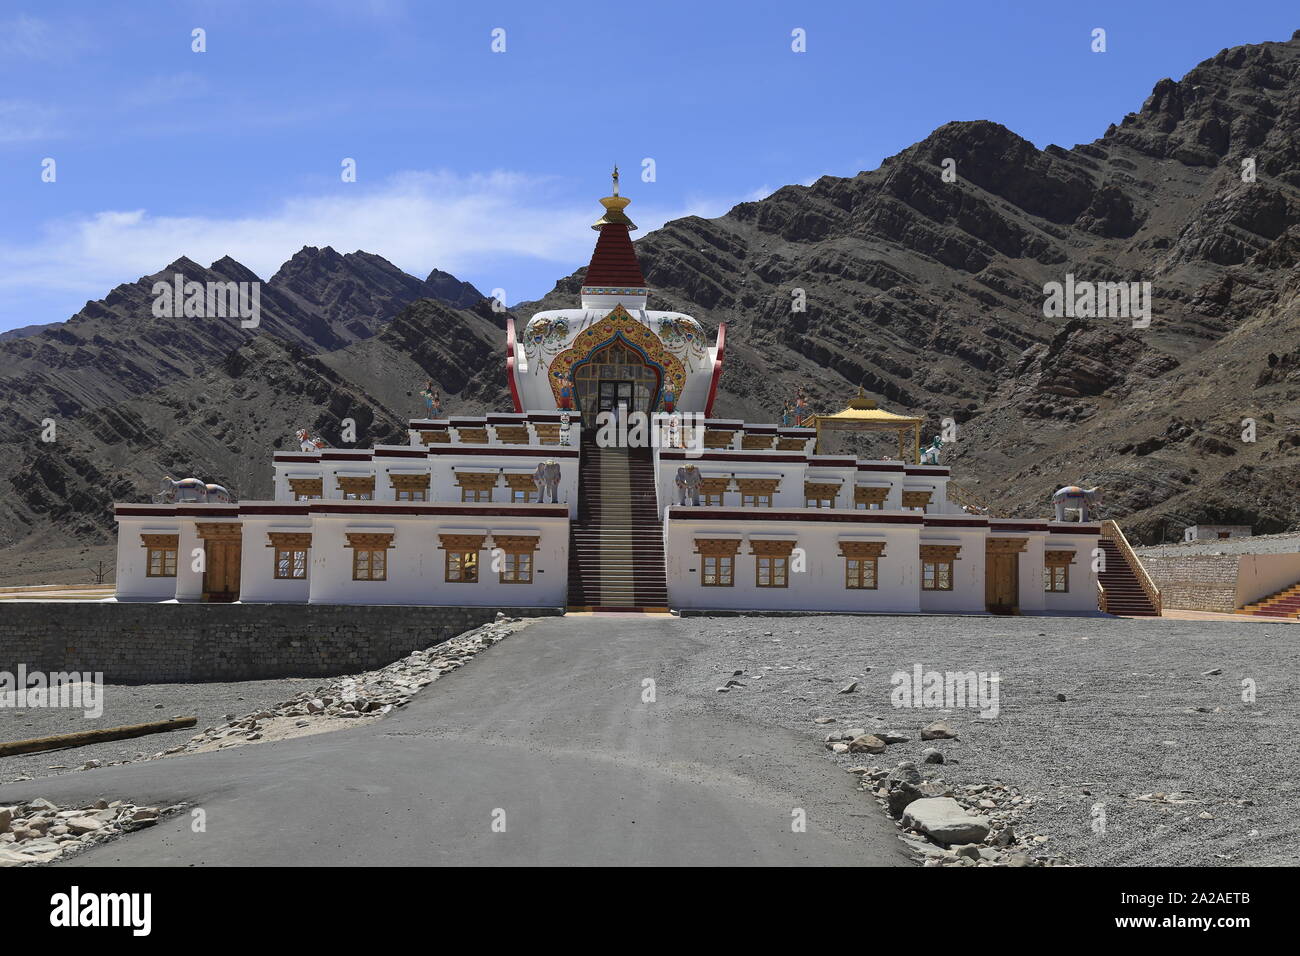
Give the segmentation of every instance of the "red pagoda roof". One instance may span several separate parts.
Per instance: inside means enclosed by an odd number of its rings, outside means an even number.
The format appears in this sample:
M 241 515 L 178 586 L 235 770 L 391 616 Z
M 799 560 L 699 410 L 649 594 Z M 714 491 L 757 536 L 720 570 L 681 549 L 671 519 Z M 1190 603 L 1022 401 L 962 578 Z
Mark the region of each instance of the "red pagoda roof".
M 626 226 L 618 223 L 605 223 L 600 228 L 598 239 L 582 287 L 644 288 L 646 284 Z

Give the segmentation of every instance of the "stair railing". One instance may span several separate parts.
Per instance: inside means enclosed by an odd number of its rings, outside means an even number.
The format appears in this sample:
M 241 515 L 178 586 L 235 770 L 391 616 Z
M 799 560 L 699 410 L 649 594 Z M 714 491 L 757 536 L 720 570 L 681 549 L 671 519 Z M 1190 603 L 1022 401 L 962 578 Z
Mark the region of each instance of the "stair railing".
M 1157 616 L 1162 616 L 1162 599 L 1160 590 L 1153 581 L 1116 522 L 1112 520 L 1102 521 L 1101 535 L 1113 541 L 1120 552 L 1129 568 L 1133 571 Z
M 969 513 L 985 516 L 996 517 L 1002 517 L 1002 515 L 995 513 L 991 507 L 985 502 L 973 494 L 950 481 L 947 486 L 947 495 L 948 499 L 967 509 Z

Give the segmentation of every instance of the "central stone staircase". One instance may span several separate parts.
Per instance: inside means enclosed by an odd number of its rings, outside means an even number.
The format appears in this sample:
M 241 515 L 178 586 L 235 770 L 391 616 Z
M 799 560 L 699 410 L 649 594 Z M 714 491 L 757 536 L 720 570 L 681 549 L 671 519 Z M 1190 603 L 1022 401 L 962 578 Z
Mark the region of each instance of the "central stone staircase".
M 594 440 L 596 429 L 584 429 L 580 461 L 578 518 L 571 526 L 569 569 L 569 609 L 579 611 L 619 611 L 666 612 L 668 608 L 661 519 L 656 502 L 652 449 L 602 448 Z

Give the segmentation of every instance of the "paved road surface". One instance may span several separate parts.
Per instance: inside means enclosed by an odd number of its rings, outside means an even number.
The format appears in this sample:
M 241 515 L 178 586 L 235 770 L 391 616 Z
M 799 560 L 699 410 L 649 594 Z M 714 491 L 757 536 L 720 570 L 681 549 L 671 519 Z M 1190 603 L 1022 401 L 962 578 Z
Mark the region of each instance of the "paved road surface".
M 691 628 L 672 618 L 593 618 L 543 619 L 427 689 L 403 710 L 369 727 L 219 752 L 81 772 L 0 787 L 0 804 L 43 796 L 63 805 L 103 797 L 163 806 L 182 801 L 205 809 L 207 832 L 192 833 L 187 814 L 76 856 L 70 865 L 710 865 L 909 865 L 894 828 L 844 771 L 809 747 L 806 737 L 716 709 L 713 687 L 679 686 L 682 664 L 703 647 Z M 644 678 L 656 679 L 658 702 L 641 703 Z M 807 811 L 807 832 L 791 832 L 793 808 Z M 506 833 L 492 832 L 493 812 L 505 810 Z

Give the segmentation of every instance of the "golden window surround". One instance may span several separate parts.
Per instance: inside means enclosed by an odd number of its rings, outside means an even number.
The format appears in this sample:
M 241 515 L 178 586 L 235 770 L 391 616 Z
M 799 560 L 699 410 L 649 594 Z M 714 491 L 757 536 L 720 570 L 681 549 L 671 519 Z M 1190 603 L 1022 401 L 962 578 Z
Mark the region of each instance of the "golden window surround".
M 839 553 L 841 557 L 857 559 L 875 559 L 884 556 L 885 542 L 841 541 Z
M 443 429 L 438 430 L 426 430 L 420 432 L 422 442 L 427 445 L 432 444 L 450 443 L 451 440 L 449 430 Z
M 210 540 L 242 539 L 242 523 L 196 523 L 196 530 L 199 538 L 205 541 Z
M 738 551 L 741 544 L 741 539 L 719 539 L 695 538 L 696 553 L 703 555 L 735 555 Z
M 310 549 L 312 540 L 312 533 L 267 532 L 269 541 L 267 547 L 279 550 L 305 550 Z
M 509 535 L 493 534 L 494 546 L 507 553 L 527 553 L 536 552 L 539 548 L 539 536 L 531 535 Z
M 750 540 L 751 554 L 762 556 L 775 556 L 788 557 L 796 546 L 798 541 L 786 540 Z
M 950 562 L 959 560 L 958 556 L 961 546 L 957 545 L 920 545 L 920 559 L 925 562 Z
M 487 444 L 489 443 L 488 435 L 486 427 L 462 427 L 457 429 L 458 440 L 462 443 Z
M 1069 550 L 1048 550 L 1044 552 L 1044 565 L 1047 567 L 1060 567 L 1069 566 L 1075 563 L 1076 552 Z
M 348 542 L 346 548 L 370 550 L 385 550 L 393 548 L 394 533 L 388 532 L 344 532 Z
M 741 443 L 742 450 L 771 450 L 775 436 L 771 435 L 756 435 L 744 434 Z

